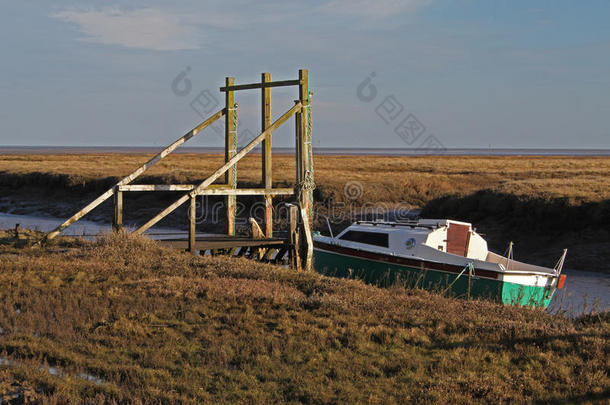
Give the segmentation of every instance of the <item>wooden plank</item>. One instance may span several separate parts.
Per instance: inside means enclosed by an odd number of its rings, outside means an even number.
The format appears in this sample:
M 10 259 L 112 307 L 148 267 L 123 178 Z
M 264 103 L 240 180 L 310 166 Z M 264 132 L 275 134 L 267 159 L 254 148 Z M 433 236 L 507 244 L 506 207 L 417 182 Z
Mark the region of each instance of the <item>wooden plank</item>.
M 281 239 L 242 239 L 238 238 L 234 239 L 228 238 L 227 239 L 221 238 L 215 240 L 211 238 L 207 239 L 203 238 L 204 239 L 197 239 L 195 243 L 195 251 L 213 250 L 217 253 L 218 249 L 229 249 L 241 247 L 239 254 L 241 256 L 243 251 L 244 255 L 246 253 L 244 248 L 249 247 L 258 249 L 260 247 L 280 247 L 284 245 L 285 241 Z M 172 248 L 176 248 L 184 251 L 189 248 L 188 239 L 174 239 L 172 240 L 161 240 L 157 241 L 164 246 Z
M 54 238 L 62 231 L 77 221 L 105 201 L 113 195 L 116 187 L 128 184 L 158 162 L 171 153 L 180 146 L 225 114 L 225 110 L 222 109 L 197 126 L 160 152 L 129 175 L 125 177 L 114 186 L 101 195 L 83 208 L 52 231 L 47 234 L 44 239 L 49 240 Z
M 114 207 L 113 224 L 113 228 L 116 232 L 121 229 L 123 224 L 123 193 L 119 190 L 120 191 L 115 191 L 114 196 Z
M 227 91 L 225 95 L 226 106 L 225 108 L 227 112 L 225 116 L 225 163 L 229 161 L 236 153 L 237 144 L 236 112 L 237 105 L 235 102 L 235 95 L 233 91 Z M 236 198 L 235 195 L 227 195 L 226 199 L 227 235 L 235 235 Z M 234 164 L 225 174 L 225 183 L 232 188 L 236 188 L 236 172 L 237 168 Z M 234 77 L 226 77 L 226 86 L 229 87 L 234 84 Z
M 160 185 L 142 185 L 138 184 L 136 185 L 124 185 L 119 187 L 119 191 L 128 192 L 134 192 L 157 191 L 190 191 L 197 186 L 193 184 L 182 184 Z
M 272 261 L 274 252 L 278 252 L 278 249 L 273 248 L 269 248 L 263 257 L 263 261 L 268 262 Z
M 301 207 L 300 210 L 303 224 L 302 225 L 305 236 L 305 243 L 304 250 L 305 250 L 304 265 L 303 266 L 305 270 L 310 271 L 313 269 L 313 239 L 311 230 L 309 217 L 307 209 L 305 207 Z
M 300 112 L 295 115 L 295 152 L 296 168 L 295 183 L 298 188 L 302 180 L 302 172 L 301 149 L 301 143 L 302 145 L 301 138 L 301 114 Z
M 119 186 L 119 191 L 134 192 L 162 191 L 191 191 L 198 185 L 192 184 L 179 184 L 167 185 L 163 184 L 157 185 L 144 185 L 140 184 L 134 185 L 127 185 Z M 226 190 L 232 188 L 225 184 L 213 184 L 209 186 L 210 189 L 219 190 Z
M 287 86 L 291 86 L 300 85 L 300 80 L 283 80 L 285 81 L 280 81 L 260 83 L 256 83 L 237 85 L 230 85 L 232 86 L 227 85 L 224 87 L 220 87 L 221 92 L 235 91 L 253 89 L 267 88 Z
M 249 220 L 251 227 L 252 238 L 255 239 L 260 239 L 264 238 L 264 235 L 260 227 L 254 218 L 250 217 Z
M 141 234 L 151 227 L 188 200 L 190 194 L 198 194 L 205 189 L 260 143 L 268 132 L 272 132 L 276 129 L 301 109 L 301 104 L 297 101 L 294 106 L 280 117 L 265 131 L 260 134 L 255 138 L 229 161 L 226 163 L 213 174 L 201 183 L 195 189 L 181 197 L 134 232 L 136 234 Z
M 294 188 L 276 188 L 271 190 L 263 189 L 205 189 L 197 193 L 199 195 L 294 195 Z
M 301 181 L 305 181 L 307 172 L 312 168 L 312 163 L 310 160 L 311 144 L 310 135 L 308 130 L 309 116 L 309 106 L 308 69 L 299 69 L 299 76 L 300 81 L 299 92 L 299 98 L 303 106 L 300 116 L 301 122 L 300 146 L 301 162 Z M 300 205 L 305 207 L 310 215 L 308 217 L 312 220 L 311 215 L 313 212 L 313 190 L 307 190 L 303 189 L 301 195 L 301 200 Z M 308 226 L 311 227 L 312 223 L 308 223 Z M 312 169 L 310 175 L 313 176 Z
M 286 247 L 283 247 L 279 249 L 272 262 L 274 264 L 280 264 L 283 258 L 287 251 Z
M 196 251 L 196 196 L 190 196 L 190 201 L 189 220 L 190 224 L 189 225 L 188 250 L 194 254 Z
M 300 244 L 298 226 L 298 207 L 295 205 L 290 205 L 289 215 L 290 231 L 290 246 L 289 255 L 290 267 L 295 270 L 300 270 L 301 266 L 300 253 Z
M 262 144 L 262 186 L 269 190 L 272 188 L 272 134 L 270 133 L 265 138 Z M 261 121 L 262 131 L 265 131 L 271 124 L 271 90 L 268 86 L 261 89 Z M 264 196 L 265 204 L 265 216 L 264 220 L 265 234 L 268 238 L 273 236 L 273 206 L 272 197 L 269 193 Z M 271 82 L 271 77 L 270 73 L 262 73 L 261 80 L 262 84 Z

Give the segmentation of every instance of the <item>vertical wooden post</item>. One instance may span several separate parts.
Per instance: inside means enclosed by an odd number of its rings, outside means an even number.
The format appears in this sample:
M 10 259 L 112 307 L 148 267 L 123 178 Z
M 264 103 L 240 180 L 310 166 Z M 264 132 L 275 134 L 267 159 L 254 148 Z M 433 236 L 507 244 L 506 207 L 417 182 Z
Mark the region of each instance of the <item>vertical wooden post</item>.
M 113 225 L 113 230 L 118 231 L 123 227 L 123 192 L 118 190 L 116 186 L 114 194 L 114 206 Z
M 268 133 L 262 143 L 262 186 L 267 190 L 272 189 L 272 135 Z M 261 115 L 262 131 L 265 131 L 271 124 L 271 89 L 267 87 L 261 89 Z M 271 195 L 265 194 L 265 216 L 264 220 L 265 234 L 267 238 L 273 237 L 273 208 Z M 261 78 L 262 83 L 271 82 L 271 73 L 262 73 Z
M 299 233 L 300 230 L 298 225 L 299 221 L 299 208 L 295 205 L 290 205 L 289 208 L 290 237 L 290 244 L 289 255 L 290 267 L 295 270 L 300 270 L 301 268 L 300 249 L 301 251 Z
M 235 117 L 236 111 L 235 95 L 233 91 L 226 91 L 225 99 L 226 103 L 225 126 L 225 163 L 229 161 L 237 152 L 237 138 Z M 227 213 L 227 234 L 233 236 L 235 235 L 236 195 L 229 195 L 226 197 Z M 225 183 L 236 189 L 236 171 L 237 167 L 235 165 L 225 173 Z M 234 77 L 226 77 L 226 87 L 234 85 Z
M 302 106 L 301 112 L 297 116 L 296 122 L 297 130 L 297 166 L 298 174 L 297 179 L 299 200 L 299 204 L 301 212 L 299 253 L 301 258 L 301 267 L 310 271 L 313 267 L 312 257 L 313 247 L 313 241 L 311 236 L 313 221 L 313 163 L 311 157 L 311 145 L 310 120 L 309 110 L 310 104 L 308 82 L 308 71 L 302 68 L 299 72 L 299 100 Z
M 301 150 L 302 140 L 302 136 L 301 119 L 302 115 L 300 111 L 295 114 L 295 147 L 296 173 L 295 182 L 297 189 L 297 192 L 301 190 L 298 189 L 301 185 L 302 177 L 302 160 L 301 162 L 302 155 Z M 299 102 L 299 100 L 295 100 L 295 104 Z M 300 194 L 298 197 L 300 198 Z
M 311 135 L 309 132 L 309 110 L 310 106 L 308 82 L 308 69 L 301 69 L 299 72 L 299 98 L 303 107 L 300 117 L 300 126 L 301 130 L 299 150 L 300 154 L 301 168 L 301 185 L 306 181 L 313 181 L 313 163 L 311 160 Z M 310 188 L 302 188 L 302 207 L 306 209 L 309 215 L 309 223 L 305 225 L 312 227 L 313 201 L 313 190 Z
M 194 253 L 196 252 L 196 196 L 194 195 L 190 197 L 189 221 L 190 221 L 189 227 L 188 248 L 189 252 Z

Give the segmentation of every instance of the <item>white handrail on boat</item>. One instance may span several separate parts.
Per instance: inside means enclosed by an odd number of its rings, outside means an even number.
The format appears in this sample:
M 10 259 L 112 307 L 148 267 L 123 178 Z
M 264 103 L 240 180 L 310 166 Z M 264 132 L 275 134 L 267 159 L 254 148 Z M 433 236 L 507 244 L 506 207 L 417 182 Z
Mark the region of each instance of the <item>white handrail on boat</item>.
M 564 249 L 562 256 L 560 258 L 554 268 L 555 272 L 556 272 L 556 276 L 558 276 L 560 275 L 563 268 L 564 264 L 568 249 Z

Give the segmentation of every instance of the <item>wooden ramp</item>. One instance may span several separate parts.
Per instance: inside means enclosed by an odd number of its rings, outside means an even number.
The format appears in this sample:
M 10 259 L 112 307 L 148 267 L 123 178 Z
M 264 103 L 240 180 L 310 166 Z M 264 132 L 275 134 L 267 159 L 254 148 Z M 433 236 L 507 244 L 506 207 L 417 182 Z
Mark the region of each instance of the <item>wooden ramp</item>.
M 209 250 L 227 250 L 243 248 L 252 249 L 267 256 L 272 246 L 288 246 L 292 251 L 291 267 L 312 269 L 313 246 L 312 233 L 314 176 L 312 140 L 311 93 L 309 89 L 307 69 L 301 69 L 297 80 L 271 81 L 270 73 L 262 73 L 260 83 L 236 84 L 233 77 L 227 77 L 221 90 L 225 95 L 225 107 L 214 114 L 168 146 L 45 236 L 41 243 L 52 239 L 65 229 L 107 200 L 114 196 L 113 228 L 119 231 L 123 226 L 123 193 L 162 192 L 180 193 L 180 197 L 132 233 L 142 234 L 184 204 L 189 204 L 189 231 L 187 240 L 164 241 L 164 243 L 193 252 Z M 192 138 L 221 118 L 225 120 L 225 155 L 224 164 L 197 184 L 133 184 L 138 177 Z M 295 122 L 295 183 L 293 187 L 274 188 L 272 178 L 272 133 L 293 117 Z M 196 198 L 209 195 L 224 196 L 226 213 L 226 237 L 196 239 Z M 261 91 L 261 132 L 238 151 L 237 126 L 237 108 L 236 91 L 256 89 Z M 258 225 L 252 239 L 236 237 L 236 219 L 237 215 L 236 198 L 243 195 L 254 196 L 264 199 L 264 219 L 262 228 Z M 238 188 L 237 183 L 237 163 L 260 144 L 262 154 L 261 179 L 259 188 Z M 273 198 L 279 195 L 291 196 L 295 200 L 290 209 L 290 237 L 284 240 L 273 237 Z M 299 97 L 289 109 L 273 122 L 271 116 L 271 87 L 298 86 Z

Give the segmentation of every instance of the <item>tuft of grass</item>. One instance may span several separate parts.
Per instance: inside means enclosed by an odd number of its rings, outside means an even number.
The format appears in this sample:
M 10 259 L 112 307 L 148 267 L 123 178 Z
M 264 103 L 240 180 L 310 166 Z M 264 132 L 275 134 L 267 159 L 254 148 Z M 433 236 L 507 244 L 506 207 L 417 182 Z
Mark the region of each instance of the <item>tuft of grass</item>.
M 461 403 L 478 402 L 600 402 L 609 395 L 610 318 L 604 313 L 573 320 L 537 309 L 508 307 L 485 301 L 454 300 L 424 291 L 399 288 L 380 289 L 354 280 L 335 279 L 237 258 L 196 256 L 164 249 L 144 238 L 118 233 L 61 252 L 56 249 L 23 250 L 18 254 L 0 252 L 0 358 L 8 361 L 0 364 L 0 398 L 8 400 L 13 395 L 50 403 L 138 403 L 142 402 L 219 403 L 360 403 L 423 402 Z

